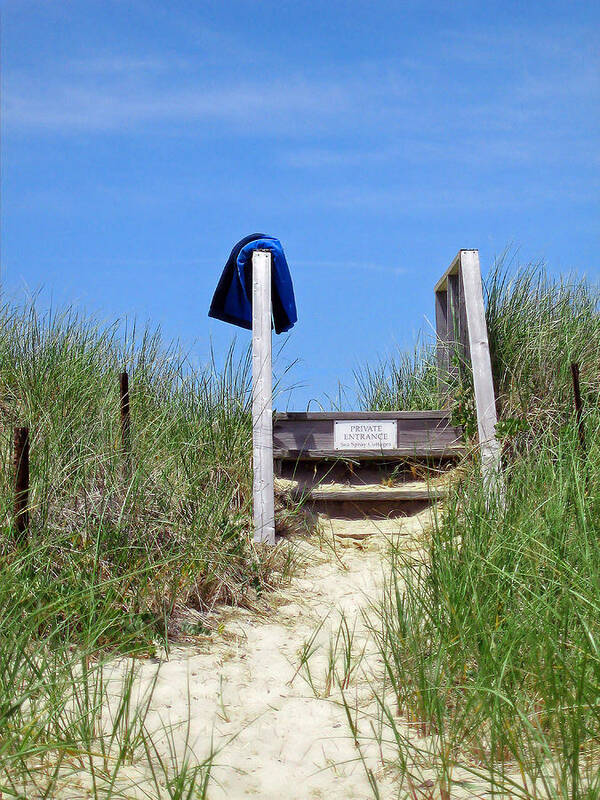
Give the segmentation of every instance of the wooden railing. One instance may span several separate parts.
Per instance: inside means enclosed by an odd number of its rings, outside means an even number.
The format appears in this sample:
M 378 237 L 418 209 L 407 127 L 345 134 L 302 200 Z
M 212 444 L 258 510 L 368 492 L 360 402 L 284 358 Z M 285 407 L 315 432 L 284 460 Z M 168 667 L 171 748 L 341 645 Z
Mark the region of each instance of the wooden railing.
M 500 466 L 500 447 L 496 434 L 497 417 L 486 321 L 478 250 L 464 249 L 459 252 L 435 287 L 438 379 L 442 393 L 467 364 L 471 363 L 483 477 L 489 488 L 502 488 Z

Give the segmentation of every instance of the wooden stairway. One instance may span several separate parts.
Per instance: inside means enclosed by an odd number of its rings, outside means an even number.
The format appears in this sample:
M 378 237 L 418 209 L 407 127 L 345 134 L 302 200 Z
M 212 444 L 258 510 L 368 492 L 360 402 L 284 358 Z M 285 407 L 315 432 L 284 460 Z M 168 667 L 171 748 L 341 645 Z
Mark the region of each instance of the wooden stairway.
M 409 412 L 328 412 L 275 414 L 273 440 L 278 489 L 313 513 L 339 537 L 361 539 L 379 533 L 391 535 L 407 533 L 406 517 L 429 516 L 432 505 L 447 496 L 447 471 L 463 453 L 462 430 L 453 425 L 447 410 Z M 383 429 L 382 422 L 388 432 L 384 446 L 373 450 L 371 441 L 357 443 L 354 449 L 345 449 L 345 440 L 335 428 L 339 424 L 358 430 L 365 426 Z
M 350 465 L 339 462 L 314 464 L 299 463 L 294 465 L 288 462 L 283 465 L 282 474 L 276 481 L 277 487 L 296 502 L 301 503 L 306 510 L 316 515 L 320 523 L 338 538 L 361 540 L 376 534 L 401 535 L 414 534 L 419 522 L 429 521 L 432 506 L 447 497 L 449 468 L 435 468 L 425 462 L 401 466 L 388 463 L 376 466 L 371 462 Z M 407 517 L 413 518 L 415 524 L 407 525 Z

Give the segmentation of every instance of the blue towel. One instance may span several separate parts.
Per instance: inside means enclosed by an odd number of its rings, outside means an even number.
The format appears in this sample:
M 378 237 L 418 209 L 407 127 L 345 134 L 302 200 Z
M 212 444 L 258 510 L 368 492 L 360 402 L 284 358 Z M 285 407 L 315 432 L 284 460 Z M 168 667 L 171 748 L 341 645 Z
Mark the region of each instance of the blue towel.
M 232 250 L 215 291 L 209 311 L 209 316 L 248 329 L 252 330 L 252 252 L 257 249 L 266 249 L 272 253 L 272 308 L 275 333 L 289 331 L 297 321 L 297 314 L 292 281 L 289 269 L 282 246 L 278 239 L 264 234 L 257 233 L 245 237 L 236 244 Z

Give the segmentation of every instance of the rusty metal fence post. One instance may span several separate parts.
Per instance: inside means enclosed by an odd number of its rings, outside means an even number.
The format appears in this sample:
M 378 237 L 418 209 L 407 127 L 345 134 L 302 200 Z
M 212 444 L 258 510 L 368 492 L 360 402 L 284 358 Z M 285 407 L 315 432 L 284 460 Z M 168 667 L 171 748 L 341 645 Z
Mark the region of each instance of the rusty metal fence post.
M 579 364 L 572 361 L 571 366 L 572 381 L 573 385 L 574 401 L 578 431 L 580 446 L 583 454 L 585 455 L 587 451 L 586 442 L 584 421 L 583 420 L 583 406 L 580 388 L 580 377 Z
M 29 530 L 29 427 L 15 427 L 14 432 L 14 508 L 13 516 L 15 528 L 19 542 L 23 540 Z
M 119 378 L 120 402 L 121 447 L 123 459 L 123 475 L 126 480 L 130 479 L 131 475 L 131 420 L 130 409 L 129 378 L 127 372 L 121 372 Z

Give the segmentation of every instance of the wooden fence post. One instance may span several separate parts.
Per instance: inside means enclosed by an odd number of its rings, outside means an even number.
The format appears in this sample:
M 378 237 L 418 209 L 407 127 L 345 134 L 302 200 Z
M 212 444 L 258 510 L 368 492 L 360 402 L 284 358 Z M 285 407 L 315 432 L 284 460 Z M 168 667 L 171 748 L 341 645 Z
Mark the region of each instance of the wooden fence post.
M 14 511 L 13 518 L 18 540 L 22 541 L 29 529 L 29 429 L 25 427 L 15 427 L 14 432 Z
M 585 429 L 583 419 L 583 407 L 580 388 L 579 371 L 579 365 L 573 361 L 571 364 L 571 370 L 574 396 L 574 400 L 580 445 L 583 454 L 585 455 L 587 451 L 585 435 Z
M 129 385 L 128 372 L 121 372 L 119 378 L 120 406 L 121 445 L 123 460 L 123 473 L 126 480 L 130 478 L 131 474 L 131 446 L 130 435 L 131 427 L 130 408 Z
M 275 545 L 274 505 L 273 431 L 272 408 L 272 339 L 271 284 L 271 253 L 267 250 L 255 250 L 252 255 L 252 384 L 253 456 L 253 497 L 254 541 Z

